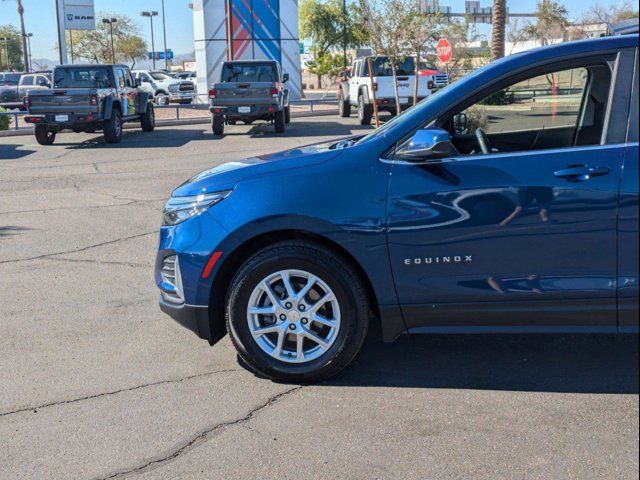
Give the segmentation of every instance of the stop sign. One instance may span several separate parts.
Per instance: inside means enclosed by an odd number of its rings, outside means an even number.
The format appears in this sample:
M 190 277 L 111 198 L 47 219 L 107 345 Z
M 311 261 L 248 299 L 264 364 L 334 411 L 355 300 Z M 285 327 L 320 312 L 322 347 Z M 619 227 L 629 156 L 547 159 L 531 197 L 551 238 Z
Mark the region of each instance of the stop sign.
M 445 38 L 441 38 L 436 46 L 436 54 L 441 62 L 445 63 L 445 64 L 450 62 L 452 58 L 452 46 L 450 42 Z

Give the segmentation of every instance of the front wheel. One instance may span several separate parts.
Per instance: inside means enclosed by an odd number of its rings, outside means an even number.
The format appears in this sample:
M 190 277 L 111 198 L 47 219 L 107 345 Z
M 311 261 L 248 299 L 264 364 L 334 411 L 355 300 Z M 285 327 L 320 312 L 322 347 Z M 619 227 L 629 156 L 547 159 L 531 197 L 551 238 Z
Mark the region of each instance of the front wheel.
M 37 142 L 41 145 L 51 145 L 54 143 L 56 136 L 56 131 L 52 129 L 48 128 L 44 125 L 35 125 L 35 135 Z
M 305 242 L 284 242 L 263 249 L 245 262 L 232 280 L 226 302 L 226 326 L 240 357 L 251 370 L 258 374 L 278 381 L 307 382 L 319 381 L 334 375 L 350 364 L 359 351 L 367 334 L 370 308 L 367 295 L 361 280 L 345 260 L 321 246 Z
M 365 103 L 364 97 L 361 94 L 358 98 L 358 117 L 360 125 L 370 125 L 373 112 L 373 108 L 371 104 Z
M 291 117 L 290 106 L 286 106 L 284 110 L 285 120 L 285 124 L 289 124 L 291 120 Z
M 285 131 L 285 123 L 286 125 L 285 116 L 285 112 L 283 111 L 277 111 L 274 116 L 274 120 L 275 132 L 278 133 L 284 133 Z

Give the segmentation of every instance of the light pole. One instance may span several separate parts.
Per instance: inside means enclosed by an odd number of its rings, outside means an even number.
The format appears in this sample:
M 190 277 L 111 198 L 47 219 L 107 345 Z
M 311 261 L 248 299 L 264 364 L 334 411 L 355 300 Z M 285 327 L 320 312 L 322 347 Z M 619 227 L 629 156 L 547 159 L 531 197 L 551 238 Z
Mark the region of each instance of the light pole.
M 25 33 L 24 36 L 25 37 L 27 42 L 28 58 L 28 72 L 31 72 L 32 70 L 31 60 L 32 56 L 31 52 L 30 39 L 33 35 L 33 33 Z M 25 54 L 25 57 L 27 57 L 27 54 Z
M 9 59 L 8 46 L 8 42 L 9 38 L 5 36 L 6 37 L 0 37 L 0 41 L 3 41 L 4 43 L 5 55 L 6 59 L 7 71 L 11 71 L 11 67 Z
M 345 72 L 347 68 L 347 11 L 346 0 L 343 0 L 343 65 Z
M 164 52 L 165 70 L 167 71 L 169 70 L 168 65 L 167 45 L 166 40 L 166 34 L 165 13 L 165 9 L 164 0 L 162 0 L 161 5 L 162 3 L 162 14 L 163 32 Z
M 140 14 L 141 16 L 150 18 L 151 32 L 152 54 L 153 69 L 154 71 L 156 67 L 155 58 L 155 47 L 154 40 L 153 21 L 153 17 L 158 15 L 158 11 L 141 11 Z
M 117 22 L 117 18 L 104 18 L 103 17 L 102 22 L 109 25 L 110 29 L 110 37 L 111 47 L 112 59 L 112 63 L 115 64 L 115 52 L 114 45 L 113 28 L 113 24 Z

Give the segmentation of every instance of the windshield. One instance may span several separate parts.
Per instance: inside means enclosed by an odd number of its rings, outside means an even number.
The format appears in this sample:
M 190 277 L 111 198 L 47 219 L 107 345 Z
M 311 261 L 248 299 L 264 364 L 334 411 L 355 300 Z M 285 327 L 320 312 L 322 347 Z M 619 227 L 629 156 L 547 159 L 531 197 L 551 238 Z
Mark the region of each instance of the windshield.
M 392 67 L 391 63 L 387 57 L 376 57 L 372 59 L 374 77 L 389 77 L 393 76 Z M 396 65 L 396 75 L 403 76 L 415 74 L 415 63 L 413 57 L 406 57 Z M 365 71 L 364 76 L 369 76 L 368 66 L 368 62 L 365 62 Z
M 162 81 L 163 80 L 173 79 L 174 77 L 171 76 L 162 72 L 151 72 L 150 74 L 153 79 Z
M 421 61 L 419 64 L 419 69 L 422 70 L 438 70 L 438 68 L 435 64 L 431 62 Z
M 223 65 L 222 74 L 222 82 L 275 82 L 278 80 L 275 66 L 271 63 L 235 63 L 233 64 L 227 63 Z
M 9 74 L 0 74 L 0 83 L 1 85 L 10 86 L 18 85 L 21 75 L 19 74 L 7 73 Z
M 97 67 L 88 66 L 84 67 L 70 67 L 56 68 L 54 75 L 54 88 L 109 88 L 111 85 L 109 69 L 105 67 Z

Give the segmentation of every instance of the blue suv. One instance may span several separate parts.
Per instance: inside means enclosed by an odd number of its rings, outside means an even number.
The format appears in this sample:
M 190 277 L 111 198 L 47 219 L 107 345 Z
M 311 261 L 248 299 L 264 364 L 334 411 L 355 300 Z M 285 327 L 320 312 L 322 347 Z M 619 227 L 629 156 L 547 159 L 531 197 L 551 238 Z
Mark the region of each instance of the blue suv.
M 228 332 L 243 361 L 257 374 L 282 381 L 315 381 L 336 374 L 355 358 L 371 325 L 378 327 L 386 342 L 408 333 L 533 332 L 638 332 L 638 33 L 556 45 L 509 56 L 472 73 L 366 135 L 223 164 L 195 176 L 176 189 L 164 209 L 155 277 L 161 292 L 160 309 L 213 344 Z

